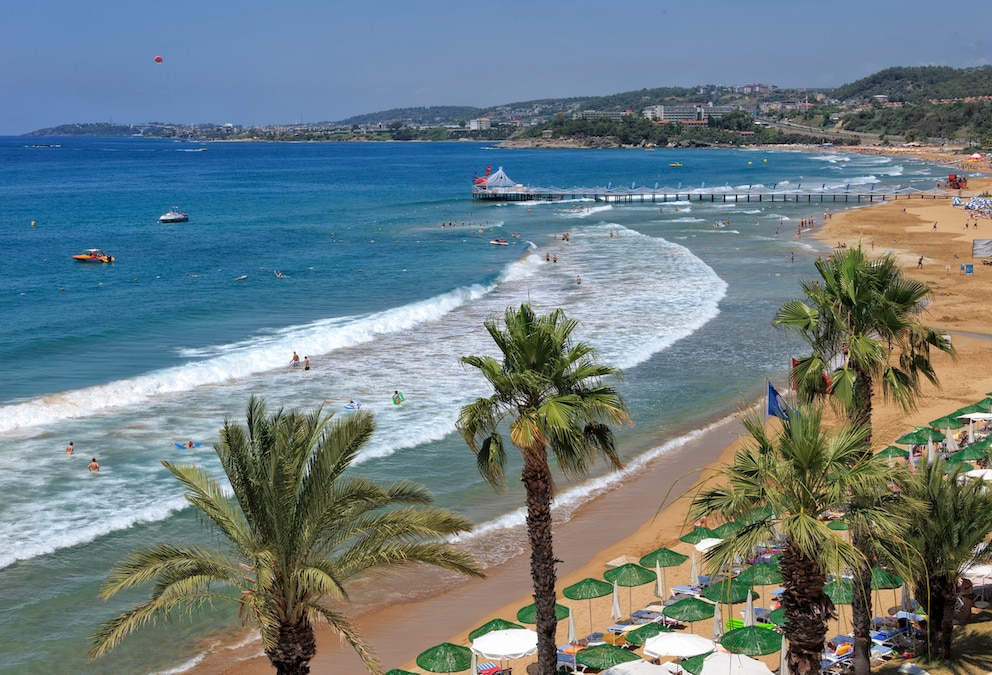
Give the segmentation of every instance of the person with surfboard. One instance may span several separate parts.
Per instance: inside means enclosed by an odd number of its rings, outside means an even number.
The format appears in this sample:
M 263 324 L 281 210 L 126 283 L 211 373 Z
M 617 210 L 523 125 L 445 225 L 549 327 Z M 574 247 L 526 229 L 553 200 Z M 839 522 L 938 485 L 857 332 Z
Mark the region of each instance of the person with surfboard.
M 397 390 L 395 390 L 392 396 L 392 400 L 395 405 L 400 405 L 405 399 L 404 395 Z

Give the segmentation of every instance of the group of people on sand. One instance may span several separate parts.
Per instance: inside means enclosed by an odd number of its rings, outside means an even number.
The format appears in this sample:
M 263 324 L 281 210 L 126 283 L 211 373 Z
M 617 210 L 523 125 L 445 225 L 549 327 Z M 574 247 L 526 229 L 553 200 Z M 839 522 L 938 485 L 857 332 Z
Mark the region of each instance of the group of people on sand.
M 95 456 L 88 465 L 89 472 L 99 472 L 100 468 Z M 66 456 L 72 456 L 74 452 L 74 441 L 70 441 L 66 447 L 65 452 Z

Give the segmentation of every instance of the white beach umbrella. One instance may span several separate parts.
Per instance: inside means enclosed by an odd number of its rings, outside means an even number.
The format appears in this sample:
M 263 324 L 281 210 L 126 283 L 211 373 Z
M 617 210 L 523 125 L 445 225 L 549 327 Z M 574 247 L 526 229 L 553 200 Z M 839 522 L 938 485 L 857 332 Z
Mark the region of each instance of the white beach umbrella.
M 715 652 L 704 659 L 700 675 L 773 675 L 771 670 L 762 662 L 742 654 L 735 654 L 723 652 Z
M 613 589 L 611 615 L 612 619 L 617 620 L 623 616 L 620 607 L 618 585 L 615 581 L 613 585 Z
M 689 584 L 695 587 L 699 586 L 699 578 L 697 562 L 696 556 L 696 552 L 692 550 L 691 554 L 690 573 Z
M 663 577 L 659 561 L 656 561 L 656 586 L 655 595 L 659 598 L 664 598 L 666 593 L 664 577 Z
M 569 644 L 574 644 L 578 641 L 574 618 L 573 614 L 569 607 L 568 626 L 568 633 L 567 637 Z
M 537 650 L 537 634 L 534 630 L 523 628 L 517 628 L 492 631 L 478 637 L 472 641 L 471 648 L 472 652 L 487 659 L 517 659 L 534 654 Z
M 953 436 L 952 431 L 949 427 L 945 431 L 945 445 L 948 453 L 953 453 L 959 451 L 960 447 L 955 440 Z
M 748 593 L 747 595 L 744 613 L 744 626 L 746 627 L 756 625 L 756 618 L 752 593 Z
M 913 602 L 908 584 L 904 582 L 901 589 L 901 594 L 900 611 L 912 612 L 915 608 L 915 602 Z
M 650 658 L 658 658 L 662 656 L 690 657 L 699 655 L 715 649 L 715 645 L 713 641 L 698 635 L 673 632 L 669 633 L 661 633 L 647 640 L 643 648 L 643 653 Z
M 964 473 L 959 476 L 959 480 L 966 477 L 992 482 L 992 469 L 973 469 Z
M 787 656 L 787 642 L 784 632 L 782 635 L 782 643 L 780 651 L 780 661 L 778 675 L 790 675 Z
M 695 547 L 697 551 L 704 553 L 706 552 L 723 541 L 723 539 L 717 538 L 705 538 L 696 543 Z
M 643 660 L 621 663 L 604 671 L 599 675 L 671 675 L 671 671 L 667 668 L 663 666 L 653 664 Z
M 721 607 L 719 603 L 716 603 L 714 607 L 713 625 L 712 638 L 714 642 L 719 642 L 723 635 L 723 624 L 721 612 Z

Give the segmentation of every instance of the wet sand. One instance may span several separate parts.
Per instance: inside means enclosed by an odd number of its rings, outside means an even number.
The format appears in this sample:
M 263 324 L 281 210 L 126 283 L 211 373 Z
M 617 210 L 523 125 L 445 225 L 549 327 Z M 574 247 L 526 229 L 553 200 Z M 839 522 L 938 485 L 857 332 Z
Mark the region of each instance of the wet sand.
M 817 237 L 828 245 L 862 243 L 870 254 L 872 240 L 877 254 L 890 251 L 901 260 L 908 275 L 924 280 L 934 291 L 933 303 L 923 322 L 950 332 L 959 357 L 956 361 L 940 353 L 933 358 L 942 387 L 925 386 L 917 410 L 907 413 L 876 396 L 873 420 L 876 444 L 882 448 L 904 432 L 980 399 L 992 389 L 992 341 L 984 303 L 992 290 L 992 267 L 971 260 L 971 239 L 977 236 L 972 227 L 965 231 L 966 212 L 943 200 L 898 201 L 834 215 L 818 230 Z M 731 459 L 743 430 L 738 421 L 733 419 L 657 461 L 612 491 L 590 502 L 554 531 L 556 552 L 562 563 L 559 567 L 559 589 L 588 576 L 601 578 L 607 562 L 625 554 L 635 559 L 663 545 L 688 554 L 693 548 L 677 539 L 689 526 L 684 516 L 689 500 L 678 498 L 690 491 L 704 467 L 709 470 Z M 506 564 L 489 570 L 489 579 L 458 584 L 449 591 L 420 601 L 402 603 L 355 618 L 386 669 L 398 667 L 420 673 L 413 660 L 420 651 L 444 641 L 468 645 L 467 632 L 497 616 L 514 621 L 517 609 L 531 602 L 527 555 L 519 555 Z M 256 643 L 239 649 L 224 649 L 203 661 L 192 671 L 199 674 L 253 675 L 273 672 Z M 367 672 L 355 655 L 327 629 L 318 631 L 318 653 L 312 664 L 313 672 L 359 674 Z M 610 623 L 610 597 L 591 601 L 593 627 L 600 630 Z M 589 632 L 589 602 L 571 603 L 579 636 Z M 654 585 L 650 584 L 632 590 L 634 608 L 642 607 L 654 601 Z M 688 564 L 666 571 L 668 585 L 688 580 Z M 969 192 L 989 190 L 992 179 L 973 180 Z M 693 633 L 710 636 L 712 621 L 694 624 Z M 535 657 L 508 663 L 523 674 Z M 957 269 L 964 260 L 975 265 L 974 275 L 966 276 Z M 992 220 L 981 221 L 978 231 L 992 239 Z M 559 623 L 558 644 L 566 643 L 567 620 Z M 627 591 L 621 591 L 621 608 L 627 612 Z M 777 665 L 777 654 L 763 659 L 772 666 Z M 921 254 L 925 265 L 917 266 Z

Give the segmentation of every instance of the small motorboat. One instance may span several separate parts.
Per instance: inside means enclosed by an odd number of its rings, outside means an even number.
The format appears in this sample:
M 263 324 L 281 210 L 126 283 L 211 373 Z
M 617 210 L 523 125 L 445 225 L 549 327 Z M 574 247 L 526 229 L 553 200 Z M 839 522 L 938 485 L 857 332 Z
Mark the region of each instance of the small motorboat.
M 669 166 L 672 167 L 681 167 L 684 165 L 681 163 L 670 163 Z
M 110 263 L 116 259 L 112 256 L 99 249 L 93 248 L 72 257 L 74 259 L 81 262 Z
M 159 221 L 161 223 L 175 223 L 188 222 L 189 218 L 187 213 L 179 211 L 177 207 L 174 206 L 170 211 L 160 216 Z
M 493 239 L 491 240 L 490 240 L 489 244 L 494 245 L 500 245 L 504 246 L 508 245 L 508 242 L 504 239 Z

